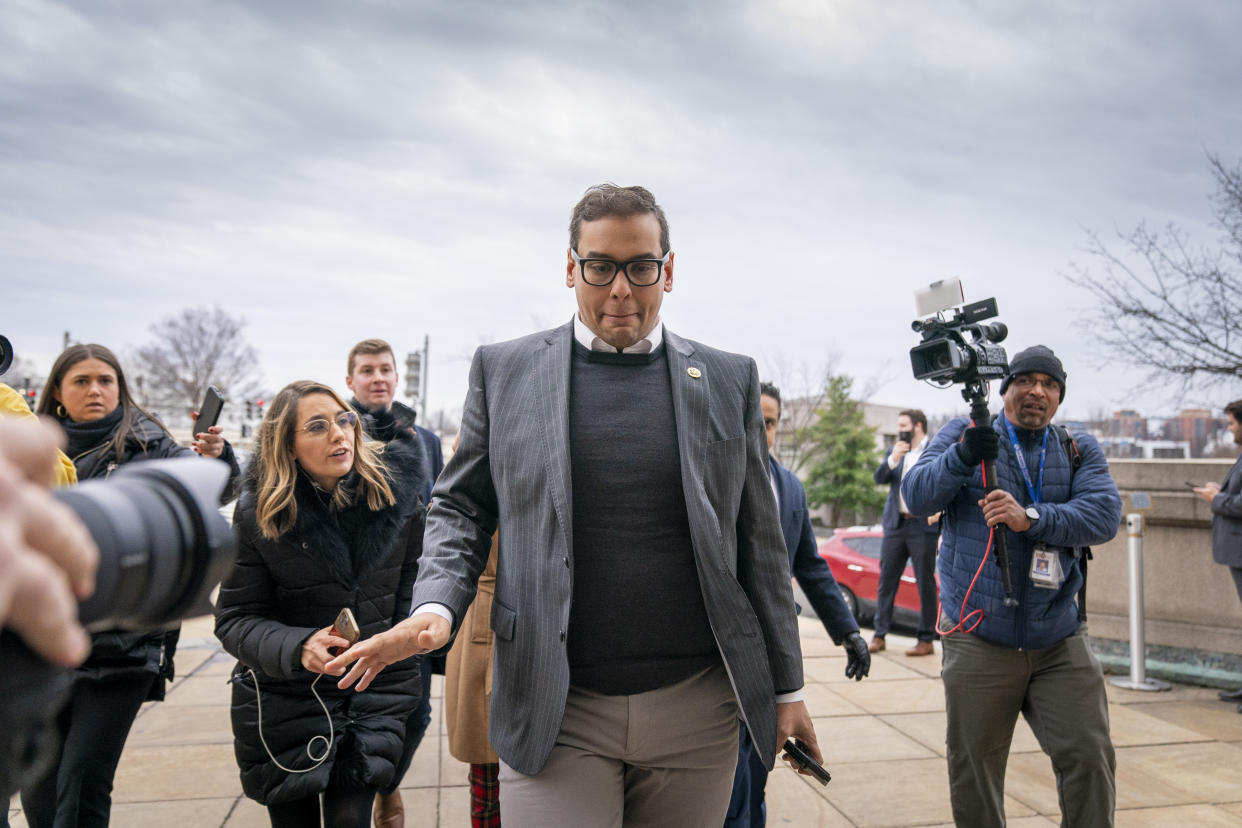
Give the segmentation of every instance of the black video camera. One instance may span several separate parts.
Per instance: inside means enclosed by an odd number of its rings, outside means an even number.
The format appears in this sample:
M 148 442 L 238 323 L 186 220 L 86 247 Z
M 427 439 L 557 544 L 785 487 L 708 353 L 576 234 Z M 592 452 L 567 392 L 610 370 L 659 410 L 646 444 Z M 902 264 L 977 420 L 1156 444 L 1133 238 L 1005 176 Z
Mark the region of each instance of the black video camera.
M 958 382 L 968 384 L 1002 378 L 1008 369 L 1005 349 L 997 344 L 1006 338 L 1009 329 L 1002 321 L 983 325 L 983 320 L 994 318 L 998 313 L 995 298 L 991 298 L 961 306 L 946 320 L 939 313 L 931 318 L 913 321 L 912 329 L 922 334 L 922 342 L 911 349 L 910 356 L 914 378 L 945 387 Z
M 88 630 L 122 629 L 156 630 L 172 626 L 183 618 L 211 612 L 210 593 L 230 569 L 236 548 L 230 526 L 218 510 L 218 501 L 229 474 L 224 464 L 187 458 L 136 463 L 122 468 L 107 480 L 93 480 L 55 492 L 55 497 L 69 506 L 88 529 L 100 552 L 95 592 L 79 604 L 79 619 Z M 57 731 L 56 720 L 67 698 L 73 671 L 46 663 L 32 652 L 8 629 L 0 632 L 0 782 L 0 796 L 6 796 L 39 776 L 56 752 Z

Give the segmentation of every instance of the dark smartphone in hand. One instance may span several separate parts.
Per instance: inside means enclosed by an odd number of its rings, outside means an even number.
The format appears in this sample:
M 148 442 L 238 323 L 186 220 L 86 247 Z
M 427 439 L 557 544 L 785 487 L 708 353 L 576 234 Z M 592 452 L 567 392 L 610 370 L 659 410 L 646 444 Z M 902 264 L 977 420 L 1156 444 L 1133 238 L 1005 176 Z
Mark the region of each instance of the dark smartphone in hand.
M 787 739 L 782 749 L 794 763 L 814 776 L 821 784 L 826 786 L 831 780 L 830 773 L 812 757 L 793 739 Z
M 217 388 L 213 386 L 208 386 L 203 401 L 198 410 L 198 416 L 193 425 L 194 434 L 206 433 L 210 427 L 217 424 L 223 407 L 224 399 Z
M 898 434 L 898 440 L 908 443 L 912 443 L 912 438 L 913 436 L 912 431 L 900 431 Z
M 1188 481 L 1184 481 L 1185 485 L 1191 488 L 1198 488 L 1201 484 Z

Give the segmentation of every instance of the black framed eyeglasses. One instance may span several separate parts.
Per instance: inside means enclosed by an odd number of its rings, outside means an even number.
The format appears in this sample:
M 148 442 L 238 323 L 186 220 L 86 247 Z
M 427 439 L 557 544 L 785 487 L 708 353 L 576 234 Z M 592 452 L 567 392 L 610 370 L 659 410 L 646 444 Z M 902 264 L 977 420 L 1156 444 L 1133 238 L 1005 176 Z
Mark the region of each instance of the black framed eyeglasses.
M 659 282 L 663 267 L 669 260 L 672 255 L 671 251 L 660 258 L 643 258 L 620 262 L 609 259 L 580 257 L 572 248 L 570 254 L 576 264 L 580 266 L 584 281 L 591 286 L 607 286 L 611 284 L 620 269 L 632 286 L 639 287 L 651 286 Z
M 321 437 L 330 433 L 331 425 L 327 419 L 316 418 L 307 422 L 305 426 L 297 429 L 297 431 L 304 431 L 314 437 Z M 353 429 L 357 421 L 357 414 L 352 411 L 341 411 L 333 420 L 338 427 L 347 432 Z

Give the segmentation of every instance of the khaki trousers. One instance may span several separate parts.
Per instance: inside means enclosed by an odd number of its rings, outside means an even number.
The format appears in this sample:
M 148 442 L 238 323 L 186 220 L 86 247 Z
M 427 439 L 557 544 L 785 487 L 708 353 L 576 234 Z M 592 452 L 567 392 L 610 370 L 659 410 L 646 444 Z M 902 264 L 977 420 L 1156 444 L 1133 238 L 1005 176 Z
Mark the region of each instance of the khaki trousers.
M 547 764 L 538 774 L 527 776 L 500 762 L 501 824 L 509 828 L 631 828 L 664 826 L 720 828 L 727 813 L 738 750 L 738 707 L 723 665 L 717 665 L 684 681 L 649 692 L 627 696 L 609 696 L 570 687 L 560 732 Z
M 1115 756 L 1109 733 L 1107 701 L 1101 666 L 1089 647 L 1085 624 L 1072 636 L 1045 649 L 1023 651 L 989 644 L 969 634 L 959 633 L 943 636 L 943 678 L 947 709 L 947 749 L 952 807 L 956 826 L 1001 826 L 1005 825 L 1003 794 L 1005 772 L 1012 735 L 1019 711 L 1026 718 L 1041 746 L 1053 763 L 1064 827 L 1112 826 L 1115 801 Z

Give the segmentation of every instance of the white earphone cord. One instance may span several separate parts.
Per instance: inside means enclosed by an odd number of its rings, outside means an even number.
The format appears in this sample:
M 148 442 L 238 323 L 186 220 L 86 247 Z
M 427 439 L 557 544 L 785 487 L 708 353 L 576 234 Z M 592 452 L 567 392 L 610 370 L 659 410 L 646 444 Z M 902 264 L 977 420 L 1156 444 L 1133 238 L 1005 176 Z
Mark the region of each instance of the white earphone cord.
M 299 770 L 286 767 L 277 759 L 268 746 L 263 735 L 262 726 L 262 711 L 260 687 L 253 669 L 247 669 L 255 685 L 258 714 L 258 729 L 260 740 L 269 756 L 278 768 L 288 773 L 300 774 L 310 772 L 321 766 L 330 753 L 334 738 L 334 727 L 331 716 L 322 699 L 315 690 L 315 686 L 323 674 L 318 675 L 311 683 L 311 691 L 323 710 L 329 725 L 329 736 L 326 740 L 322 735 L 315 736 L 306 744 L 306 754 L 315 763 L 308 768 Z M 325 747 L 321 755 L 317 757 L 312 753 L 312 747 L 318 739 L 325 743 Z

